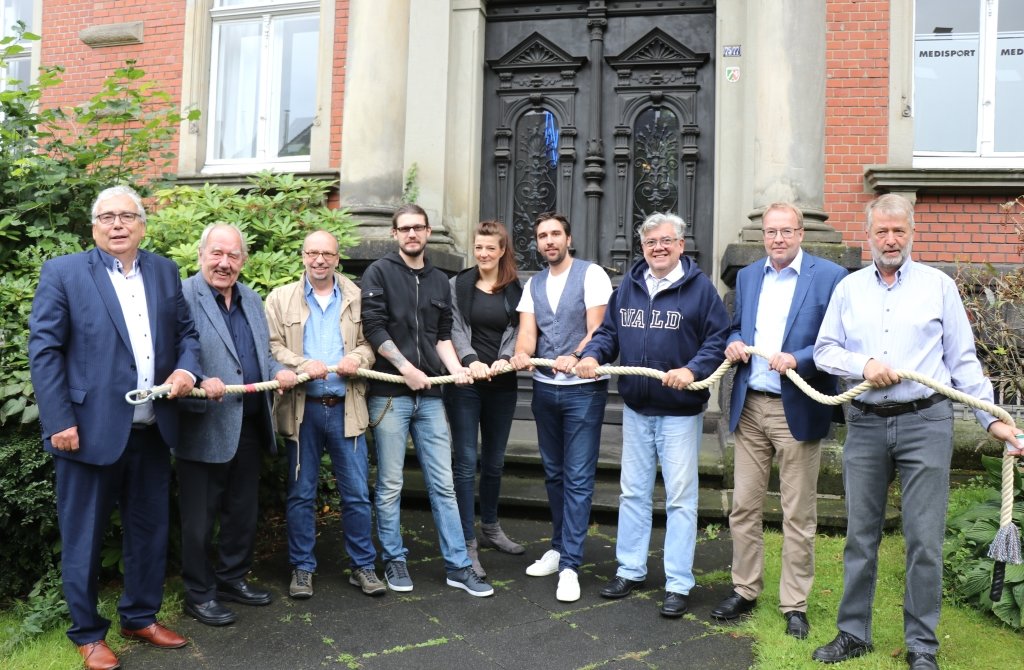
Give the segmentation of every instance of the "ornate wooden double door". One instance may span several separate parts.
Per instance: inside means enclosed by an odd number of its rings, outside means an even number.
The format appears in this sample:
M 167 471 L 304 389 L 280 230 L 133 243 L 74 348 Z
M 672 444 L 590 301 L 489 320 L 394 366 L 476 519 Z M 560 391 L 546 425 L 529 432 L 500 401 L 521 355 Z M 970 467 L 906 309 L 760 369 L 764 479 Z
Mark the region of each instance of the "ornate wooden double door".
M 529 2 L 492 0 L 488 3 L 484 104 L 481 218 L 496 218 L 510 226 L 519 269 L 528 272 L 541 268 L 532 233 L 532 221 L 541 212 L 554 210 L 567 214 L 572 224 L 574 253 L 622 273 L 641 255 L 636 229 L 647 215 L 660 210 L 678 213 L 687 221 L 686 253 L 694 257 L 707 273 L 711 271 L 713 185 L 715 1 L 711 0 L 666 0 L 618 2 Z

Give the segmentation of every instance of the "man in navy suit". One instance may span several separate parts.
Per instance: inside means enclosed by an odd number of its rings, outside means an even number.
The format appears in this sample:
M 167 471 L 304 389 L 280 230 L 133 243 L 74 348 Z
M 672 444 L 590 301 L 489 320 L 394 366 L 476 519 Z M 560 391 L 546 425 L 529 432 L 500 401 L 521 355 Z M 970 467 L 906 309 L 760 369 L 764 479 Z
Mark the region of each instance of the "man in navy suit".
M 260 606 L 269 604 L 272 595 L 245 580 L 252 566 L 258 511 L 259 479 L 262 449 L 277 452 L 268 391 L 233 395 L 216 402 L 196 399 L 181 399 L 181 439 L 174 450 L 179 489 L 182 536 L 182 575 L 185 592 L 184 612 L 207 625 L 226 625 L 235 621 L 235 614 L 220 601 Z M 201 364 L 206 377 L 200 385 L 214 401 L 222 397 L 225 384 L 252 384 L 274 377 L 284 390 L 295 386 L 296 375 L 271 357 L 268 326 L 260 296 L 237 280 L 247 258 L 247 246 L 239 229 L 226 224 L 211 224 L 202 233 L 199 246 L 199 273 L 183 281 L 183 293 L 194 320 L 201 344 Z M 214 523 L 220 520 L 215 564 L 212 560 Z
M 783 522 L 783 555 L 780 585 L 780 609 L 787 621 L 786 633 L 801 640 L 808 635 L 810 627 L 806 617 L 807 599 L 813 582 L 817 479 L 820 461 L 820 441 L 827 433 L 835 409 L 810 399 L 783 375 L 791 368 L 818 390 L 831 396 L 837 392 L 836 378 L 817 371 L 812 358 L 813 346 L 833 289 L 847 273 L 840 266 L 802 251 L 803 214 L 790 203 L 772 203 L 762 216 L 766 259 L 755 262 L 738 272 L 733 321 L 725 356 L 737 366 L 731 397 L 730 430 L 735 432 L 734 494 L 730 522 L 733 545 L 732 579 L 735 590 L 710 613 L 714 619 L 730 621 L 752 610 L 763 587 L 763 544 L 762 507 L 770 475 L 773 453 L 778 461 Z M 768 360 L 744 352 L 750 344 L 772 355 Z
M 31 314 L 29 351 L 32 379 L 39 407 L 44 448 L 55 456 L 57 507 L 62 540 L 62 582 L 73 623 L 67 635 L 78 647 L 87 669 L 119 668 L 118 660 L 104 642 L 110 623 L 96 611 L 101 545 L 113 508 L 121 510 L 125 585 L 118 607 L 122 636 L 166 648 L 183 647 L 188 641 L 155 622 L 162 600 L 167 548 L 170 465 L 169 450 L 178 440 L 178 409 L 175 402 L 160 401 L 133 407 L 124 400 L 125 392 L 162 383 L 171 385 L 170 398 L 188 395 L 201 373 L 198 338 L 182 292 L 178 268 L 172 261 L 138 248 L 145 234 L 145 212 L 139 196 L 130 187 L 118 186 L 101 191 L 92 208 L 92 233 L 97 247 L 89 251 L 53 259 L 43 264 Z

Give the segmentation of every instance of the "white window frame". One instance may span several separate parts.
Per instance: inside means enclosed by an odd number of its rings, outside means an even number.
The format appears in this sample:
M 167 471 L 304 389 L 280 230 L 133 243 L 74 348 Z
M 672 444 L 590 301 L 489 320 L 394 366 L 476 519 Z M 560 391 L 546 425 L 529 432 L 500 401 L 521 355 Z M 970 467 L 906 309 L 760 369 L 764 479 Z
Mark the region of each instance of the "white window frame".
M 28 86 L 38 78 L 38 70 L 40 66 L 40 51 L 39 47 L 40 41 L 25 41 L 20 44 L 26 49 L 12 60 L 27 60 L 29 64 L 29 80 L 23 81 L 23 85 Z M 34 0 L 31 2 L 32 10 L 31 23 L 27 25 L 27 32 L 42 35 L 42 0 Z M 14 21 L 9 21 L 5 15 L 4 6 L 0 3 L 0 34 L 7 36 Z M 0 70 L 0 74 L 5 82 L 8 77 L 7 70 Z
M 979 3 L 980 21 L 979 49 L 980 53 L 979 74 L 980 93 L 977 106 L 978 126 L 977 150 L 969 152 L 953 152 L 913 151 L 912 166 L 918 168 L 1024 168 L 1024 152 L 998 152 L 993 150 L 995 130 L 995 98 L 998 37 L 997 9 L 1000 1 L 1006 2 L 1016 0 L 983 0 Z M 914 50 L 916 38 L 913 18 L 911 18 L 909 29 L 909 43 Z M 913 56 L 910 57 L 911 81 L 913 81 Z M 918 114 L 917 110 L 912 108 L 913 115 Z M 913 144 L 913 134 L 909 143 Z
M 251 174 L 264 170 L 299 173 L 329 171 L 330 154 L 332 66 L 334 57 L 335 14 L 336 0 L 255 0 L 236 6 L 216 7 L 215 0 L 195 0 L 186 5 L 182 90 L 182 113 L 197 109 L 201 112 L 200 120 L 182 123 L 178 169 L 179 176 L 225 175 Z M 227 22 L 233 19 L 276 16 L 319 13 L 319 35 L 314 124 L 311 133 L 310 155 L 306 157 L 256 158 L 243 160 L 231 159 L 212 160 L 213 123 L 216 118 L 215 99 L 217 64 L 217 49 L 214 22 Z M 260 118 L 260 128 L 272 127 L 273 118 Z M 271 78 L 276 64 L 260 73 L 266 78 Z M 257 150 L 265 146 L 265 131 L 257 141 Z M 261 96 L 269 96 L 269 85 L 263 85 Z M 260 109 L 267 110 L 267 100 L 261 98 Z M 263 49 L 270 49 L 270 40 L 264 39 Z M 269 18 L 264 18 L 264 29 L 269 25 Z

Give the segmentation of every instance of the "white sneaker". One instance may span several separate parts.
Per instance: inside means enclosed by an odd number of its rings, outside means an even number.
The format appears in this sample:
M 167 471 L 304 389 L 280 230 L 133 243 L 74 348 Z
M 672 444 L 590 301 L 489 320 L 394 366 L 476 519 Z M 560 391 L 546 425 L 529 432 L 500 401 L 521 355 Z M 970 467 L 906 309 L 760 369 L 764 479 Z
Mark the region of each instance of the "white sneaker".
M 559 579 L 556 594 L 556 600 L 564 602 L 573 602 L 579 600 L 581 594 L 577 572 L 569 568 L 565 568 L 559 574 Z
M 552 549 L 545 552 L 542 557 L 526 568 L 526 574 L 530 576 L 540 577 L 555 574 L 558 570 L 560 555 L 558 551 Z

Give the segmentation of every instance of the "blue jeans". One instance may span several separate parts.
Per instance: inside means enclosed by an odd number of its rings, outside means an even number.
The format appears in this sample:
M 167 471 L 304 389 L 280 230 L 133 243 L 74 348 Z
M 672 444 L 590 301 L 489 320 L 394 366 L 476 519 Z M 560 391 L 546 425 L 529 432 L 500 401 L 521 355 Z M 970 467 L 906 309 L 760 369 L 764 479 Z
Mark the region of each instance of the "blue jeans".
M 422 470 L 446 570 L 450 572 L 471 566 L 462 532 L 453 482 L 451 446 L 442 398 L 416 395 L 391 397 L 391 406 L 384 412 L 390 398 L 379 396 L 368 397 L 368 409 L 372 422 L 381 417 L 373 432 L 378 456 L 378 473 L 376 491 L 377 527 L 384 561 L 405 561 L 408 551 L 403 544 L 400 525 L 400 504 L 407 441 L 411 433 L 419 463 Z
M 935 633 L 941 606 L 943 561 L 942 553 L 948 497 L 953 428 L 952 403 L 947 400 L 928 408 L 893 417 L 879 417 L 850 407 L 847 416 L 848 433 L 843 450 L 843 473 L 848 521 L 844 559 L 844 588 L 837 619 L 837 628 L 869 643 L 872 638 L 872 608 L 877 576 L 877 555 L 882 533 L 888 488 L 897 471 L 901 482 L 903 531 L 906 545 L 906 580 L 904 604 L 905 647 L 908 652 L 936 654 L 939 644 Z
M 294 568 L 314 572 L 317 564 L 313 551 L 316 539 L 315 507 L 322 454 L 326 451 L 330 458 L 341 501 L 345 546 L 352 568 L 372 568 L 376 557 L 371 531 L 371 511 L 368 482 L 368 450 L 364 435 L 353 438 L 345 438 L 344 406 L 327 407 L 313 402 L 306 402 L 298 442 L 287 441 L 289 467 L 286 512 L 289 561 Z
M 475 539 L 474 518 L 475 480 L 477 469 L 477 437 L 479 429 L 480 443 L 480 476 L 479 493 L 481 522 L 496 524 L 498 503 L 506 448 L 516 407 L 517 392 L 516 388 L 495 390 L 483 385 L 474 384 L 469 386 L 445 386 L 444 391 L 445 406 L 452 433 L 454 482 L 464 537 L 468 540 Z
M 539 449 L 545 473 L 545 482 L 552 519 L 552 548 L 560 553 L 559 571 L 568 568 L 578 570 L 583 561 L 583 546 L 589 523 L 603 418 L 608 386 L 607 380 L 573 385 L 557 385 L 535 380 L 531 405 L 537 428 Z
M 625 406 L 623 410 L 623 446 L 620 480 L 621 490 L 616 544 L 617 576 L 638 581 L 645 579 L 652 523 L 653 493 L 659 460 L 666 491 L 667 524 L 663 551 L 667 591 L 688 595 L 695 583 L 692 569 L 696 540 L 698 491 L 698 460 L 703 424 L 703 413 L 693 416 L 648 416 L 640 414 Z

